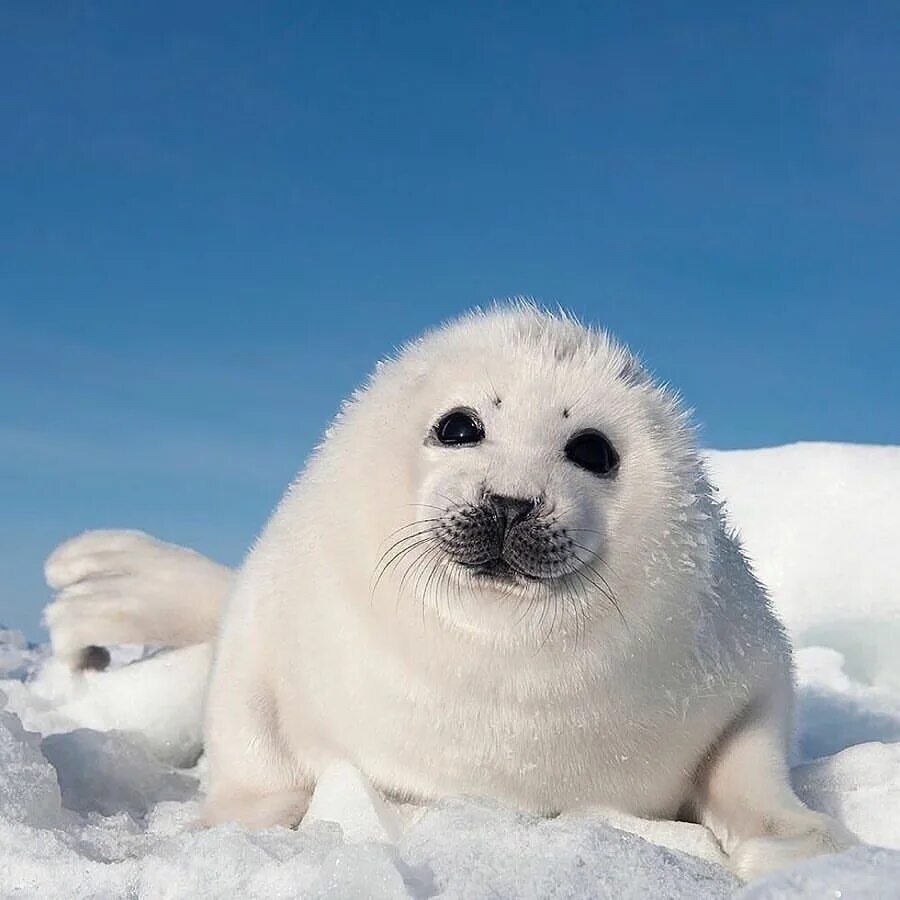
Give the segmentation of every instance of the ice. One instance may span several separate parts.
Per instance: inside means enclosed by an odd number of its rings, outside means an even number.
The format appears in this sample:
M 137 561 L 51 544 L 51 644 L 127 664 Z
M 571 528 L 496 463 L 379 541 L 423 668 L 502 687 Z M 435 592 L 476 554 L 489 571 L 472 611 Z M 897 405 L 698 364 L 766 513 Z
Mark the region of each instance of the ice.
M 47 647 L 40 647 L 29 643 L 21 633 L 0 626 L 0 679 L 23 679 L 33 672 L 41 660 L 46 657 L 49 651 Z
M 399 817 L 372 788 L 367 780 L 354 766 L 344 763 L 339 763 L 328 768 L 318 780 L 315 793 L 304 819 L 304 825 L 320 821 L 333 821 L 341 826 L 345 840 L 353 842 L 372 841 L 396 841 L 402 830 L 402 823 Z
M 25 731 L 17 716 L 10 713 L 0 711 L 0 817 L 13 822 L 49 826 L 57 824 L 61 814 L 61 797 L 54 770 L 41 751 L 41 740 L 39 735 Z M 0 699 L 6 699 L 0 693 Z
M 861 683 L 848 674 L 845 658 L 836 650 L 826 647 L 812 647 L 799 650 L 795 655 L 799 687 L 798 696 L 797 763 L 836 753 L 853 745 L 868 741 L 900 741 L 900 691 L 891 686 Z
M 421 872 L 430 871 L 433 891 L 439 896 L 457 898 L 505 897 L 540 898 L 554 897 L 683 898 L 727 897 L 739 883 L 721 867 L 650 843 L 593 819 L 566 815 L 553 819 L 541 819 L 486 804 L 449 800 L 430 811 L 402 837 L 400 848 L 406 862 Z
M 311 887 L 308 896 L 314 898 L 346 898 L 350 900 L 389 900 L 400 898 L 432 896 L 420 891 L 421 885 L 414 880 L 408 886 L 400 870 L 404 866 L 399 861 L 396 850 L 382 844 L 349 845 L 329 857 Z
M 144 746 L 116 732 L 100 732 L 88 729 L 77 729 L 66 733 L 48 735 L 42 742 L 41 751 L 54 768 L 65 808 L 84 814 L 95 812 L 108 816 L 124 811 L 136 819 L 143 819 L 155 803 L 167 800 L 184 800 L 196 793 L 197 780 L 177 771 L 152 756 Z
M 1 820 L 0 825 L 0 888 L 4 897 L 42 898 L 108 898 L 128 896 L 137 864 L 133 861 L 110 864 L 91 855 L 87 847 L 79 848 L 77 840 L 69 833 L 57 830 L 31 829 Z
M 878 741 L 849 748 L 837 754 L 794 769 L 792 775 L 797 792 L 806 802 L 842 820 L 858 837 L 867 842 L 900 850 L 900 743 L 886 744 Z
M 0 631 L 0 896 L 43 897 L 385 897 L 664 897 L 840 898 L 900 896 L 900 577 L 895 560 L 900 540 L 900 449 L 809 444 L 769 450 L 709 453 L 711 469 L 743 539 L 795 641 L 798 683 L 798 723 L 793 782 L 804 801 L 841 819 L 868 844 L 836 857 L 811 861 L 744 888 L 721 865 L 723 853 L 707 829 L 685 823 L 649 821 L 597 810 L 541 819 L 471 799 L 451 798 L 426 809 L 388 804 L 351 765 L 336 765 L 323 774 L 301 827 L 252 833 L 233 825 L 196 830 L 205 774 L 199 753 L 203 674 L 209 664 L 208 647 L 147 654 L 141 647 L 118 650 L 110 671 L 72 674 L 16 632 Z
M 52 716 L 51 730 L 64 731 L 78 725 L 98 730 L 114 730 L 140 733 L 144 743 L 159 758 L 175 766 L 189 765 L 196 761 L 201 749 L 202 703 L 211 650 L 208 644 L 161 652 L 149 658 L 105 672 L 88 671 L 75 673 L 54 659 L 40 669 L 30 686 L 31 703 L 18 706 L 25 722 L 38 722 L 40 713 Z
M 874 847 L 861 846 L 838 856 L 815 859 L 799 865 L 787 872 L 777 874 L 743 890 L 739 895 L 740 900 L 795 900 L 799 898 L 833 898 L 837 900 L 887 900 L 900 896 L 900 852 Z
M 253 834 L 230 824 L 214 830 L 181 833 L 156 845 L 140 863 L 139 896 L 164 898 L 241 896 L 271 898 L 305 896 L 331 857 L 341 846 L 340 830 L 318 829 L 301 834 L 284 829 Z

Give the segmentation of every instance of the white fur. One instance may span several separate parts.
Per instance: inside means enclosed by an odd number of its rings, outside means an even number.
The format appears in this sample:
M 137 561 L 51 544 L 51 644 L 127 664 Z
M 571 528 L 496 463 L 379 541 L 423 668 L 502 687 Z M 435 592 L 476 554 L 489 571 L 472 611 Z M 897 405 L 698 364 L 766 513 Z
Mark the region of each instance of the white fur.
M 55 600 L 43 611 L 55 655 L 72 665 L 77 665 L 83 649 L 91 645 L 141 643 L 179 647 L 208 641 L 217 627 L 223 602 L 235 578 L 231 570 L 191 550 L 160 541 L 139 531 L 94 530 L 65 542 L 55 549 L 45 563 L 45 580 L 56 592 Z
M 713 830 L 738 873 L 747 878 L 803 857 L 844 847 L 854 840 L 837 823 L 805 808 L 789 789 L 786 760 L 792 692 L 789 644 L 712 496 L 687 417 L 673 394 L 653 383 L 623 346 L 569 319 L 520 305 L 468 316 L 428 335 L 378 367 L 368 385 L 351 399 L 272 517 L 238 576 L 221 623 L 207 700 L 205 735 L 211 779 L 205 817 L 211 823 L 233 818 L 255 826 L 297 821 L 320 774 L 333 762 L 350 761 L 389 795 L 418 801 L 456 794 L 479 795 L 545 814 L 598 806 L 649 819 L 690 815 Z M 428 524 L 452 503 L 474 502 L 483 489 L 515 497 L 542 497 L 553 519 L 577 537 L 581 561 L 566 581 L 505 586 L 474 580 L 428 543 Z M 197 613 L 186 593 L 157 617 L 146 603 L 134 620 L 156 637 L 201 632 L 227 588 L 224 575 L 210 573 Z M 600 429 L 622 456 L 616 477 L 602 479 L 571 464 L 562 453 L 568 437 L 582 428 Z M 488 437 L 475 447 L 447 448 L 427 439 L 441 414 L 460 405 L 478 410 Z M 56 646 L 71 654 L 83 645 L 113 639 L 87 613 L 76 628 L 65 592 L 48 617 Z M 166 578 L 199 575 L 195 560 L 170 547 Z

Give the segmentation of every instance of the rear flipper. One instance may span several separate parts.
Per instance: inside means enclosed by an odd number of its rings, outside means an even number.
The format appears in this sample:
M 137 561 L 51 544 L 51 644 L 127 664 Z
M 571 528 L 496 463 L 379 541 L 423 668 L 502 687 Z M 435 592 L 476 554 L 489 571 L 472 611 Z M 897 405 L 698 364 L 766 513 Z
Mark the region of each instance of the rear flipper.
M 58 546 L 44 564 L 47 583 L 57 592 L 54 601 L 43 611 L 55 654 L 72 668 L 103 668 L 108 660 L 105 645 L 129 643 L 179 647 L 211 641 L 216 635 L 222 608 L 235 572 L 191 550 L 167 543 L 138 531 L 104 530 L 87 532 Z

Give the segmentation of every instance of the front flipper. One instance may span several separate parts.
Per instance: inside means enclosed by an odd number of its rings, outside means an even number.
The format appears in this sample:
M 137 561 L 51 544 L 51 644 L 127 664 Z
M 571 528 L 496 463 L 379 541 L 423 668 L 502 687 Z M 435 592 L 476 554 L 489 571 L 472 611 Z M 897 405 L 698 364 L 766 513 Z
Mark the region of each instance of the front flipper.
M 230 822 L 239 823 L 250 829 L 259 830 L 275 826 L 293 827 L 300 823 L 310 803 L 311 792 L 304 788 L 268 794 L 255 794 L 240 792 L 218 794 L 209 798 L 204 806 L 202 824 L 209 827 Z
M 790 785 L 787 758 L 787 704 L 783 696 L 774 693 L 762 701 L 751 705 L 732 724 L 718 743 L 700 773 L 693 805 L 699 820 L 714 832 L 728 855 L 731 869 L 744 880 L 752 880 L 810 857 L 842 851 L 858 843 L 857 839 L 835 819 L 807 808 L 794 793 Z

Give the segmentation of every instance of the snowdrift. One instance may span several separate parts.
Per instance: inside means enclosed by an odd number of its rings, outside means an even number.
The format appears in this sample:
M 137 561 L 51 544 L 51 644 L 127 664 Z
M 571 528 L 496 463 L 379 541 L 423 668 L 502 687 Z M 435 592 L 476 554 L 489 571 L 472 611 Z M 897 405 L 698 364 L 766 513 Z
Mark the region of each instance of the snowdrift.
M 752 885 L 741 885 L 719 865 L 722 855 L 708 831 L 696 825 L 583 815 L 544 820 L 467 798 L 452 798 L 427 809 L 387 805 L 350 766 L 337 766 L 322 777 L 306 819 L 297 831 L 278 829 L 252 834 L 232 825 L 204 831 L 193 829 L 205 778 L 197 725 L 201 696 L 183 689 L 199 666 L 206 667 L 205 648 L 189 648 L 132 664 L 139 651 L 118 651 L 115 671 L 72 677 L 15 631 L 0 633 L 0 896 L 109 897 L 615 897 L 900 897 L 900 572 L 894 557 L 900 538 L 900 448 L 804 443 L 776 449 L 708 453 L 709 467 L 752 560 L 795 640 L 799 690 L 794 782 L 805 802 L 839 817 L 867 843 L 841 856 L 814 860 Z

